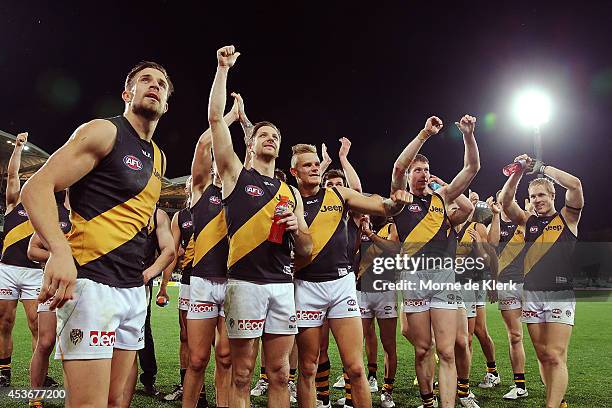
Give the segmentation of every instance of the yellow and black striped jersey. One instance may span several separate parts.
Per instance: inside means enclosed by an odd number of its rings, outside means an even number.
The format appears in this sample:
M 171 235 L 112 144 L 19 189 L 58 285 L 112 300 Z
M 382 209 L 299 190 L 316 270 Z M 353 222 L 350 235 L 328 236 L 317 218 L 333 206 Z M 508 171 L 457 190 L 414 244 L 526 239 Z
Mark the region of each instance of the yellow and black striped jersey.
M 500 219 L 500 233 L 499 244 L 497 250 L 499 262 L 498 266 L 499 270 L 498 279 L 501 282 L 507 282 L 512 281 L 518 283 L 523 283 L 523 278 L 525 235 L 525 228 L 512 222 L 506 222 Z
M 227 234 L 227 226 L 221 196 L 221 188 L 211 184 L 206 188 L 198 201 L 192 208 L 192 213 L 194 225 L 195 250 L 194 255 L 192 276 L 204 278 L 225 278 L 227 275 L 227 265 L 229 246 Z
M 195 245 L 194 240 L 194 230 L 191 209 L 185 208 L 179 211 L 177 220 L 180 232 L 180 240 L 179 244 L 184 251 L 184 254 L 181 259 L 180 266 L 183 275 L 191 273 L 192 263 L 195 251 L 194 249 Z
M 348 240 L 347 231 L 348 209 L 341 195 L 335 187 L 322 188 L 313 196 L 301 198 L 304 204 L 304 215 L 310 231 L 313 244 L 312 254 L 307 258 L 295 258 L 296 278 L 314 282 L 328 281 L 338 279 L 353 271 L 353 267 L 348 258 Z
M 278 244 L 268 241 L 269 232 L 272 225 L 275 208 L 282 196 L 288 197 L 291 210 L 296 207 L 296 199 L 293 189 L 280 180 L 262 175 L 256 170 L 242 168 L 234 189 L 230 195 L 224 199 L 224 207 L 229 239 L 228 270 L 228 277 L 243 280 L 261 283 L 281 283 L 292 282 L 291 252 L 293 247 L 292 235 L 285 232 L 282 244 Z
M 526 250 L 524 261 L 524 289 L 532 291 L 560 291 L 573 289 L 573 278 L 572 255 L 577 238 L 569 229 L 566 222 L 560 212 L 550 216 L 537 216 L 533 215 L 527 220 L 525 231 Z
M 92 171 L 69 188 L 69 196 L 71 207 L 71 220 L 73 227 L 68 238 L 77 267 L 79 278 L 85 278 L 114 287 L 135 287 L 143 285 L 142 271 L 144 267 L 145 247 L 147 236 L 147 226 L 160 195 L 164 157 L 161 151 L 154 142 L 141 139 L 129 122 L 125 117 L 119 116 L 108 119 L 117 129 L 116 137 L 113 149 Z

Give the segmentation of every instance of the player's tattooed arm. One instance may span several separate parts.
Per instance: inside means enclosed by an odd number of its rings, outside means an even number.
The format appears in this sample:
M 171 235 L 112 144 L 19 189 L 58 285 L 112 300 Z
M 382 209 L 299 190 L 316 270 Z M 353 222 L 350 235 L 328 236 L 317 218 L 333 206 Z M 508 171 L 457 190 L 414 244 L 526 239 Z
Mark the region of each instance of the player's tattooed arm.
M 406 190 L 408 182 L 407 170 L 422 146 L 428 138 L 436 134 L 442 129 L 443 125 L 442 120 L 435 116 L 433 116 L 427 119 L 425 126 L 419 133 L 406 147 L 395 161 L 392 173 L 391 192 L 392 193 L 398 190 Z

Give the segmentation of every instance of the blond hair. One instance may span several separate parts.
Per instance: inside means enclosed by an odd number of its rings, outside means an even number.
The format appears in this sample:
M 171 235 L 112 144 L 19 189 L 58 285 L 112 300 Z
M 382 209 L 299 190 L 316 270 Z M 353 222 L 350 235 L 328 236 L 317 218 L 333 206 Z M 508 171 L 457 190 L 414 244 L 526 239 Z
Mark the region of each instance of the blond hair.
M 317 154 L 317 150 L 315 146 L 314 145 L 306 144 L 297 144 L 293 146 L 292 147 L 291 168 L 295 168 L 297 160 L 297 156 L 301 154 L 308 153 L 312 153 Z
M 553 196 L 555 195 L 555 188 L 553 182 L 547 178 L 537 178 L 530 181 L 528 187 L 528 192 L 531 187 L 539 186 L 543 186 L 550 195 Z

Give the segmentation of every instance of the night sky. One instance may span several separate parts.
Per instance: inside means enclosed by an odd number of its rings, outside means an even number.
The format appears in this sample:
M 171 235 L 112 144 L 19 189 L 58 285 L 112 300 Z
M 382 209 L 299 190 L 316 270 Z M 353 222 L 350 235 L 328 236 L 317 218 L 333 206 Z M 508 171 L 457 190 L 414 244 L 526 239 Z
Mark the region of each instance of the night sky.
M 544 161 L 581 177 L 587 202 L 580 228 L 581 234 L 608 228 L 612 238 L 612 217 L 609 213 L 612 151 L 610 117 L 612 110 L 612 6 L 604 2 L 573 2 L 569 7 L 560 2 L 466 2 L 462 4 L 404 5 L 411 2 L 371 2 L 371 7 L 358 6 L 353 2 L 288 2 L 244 7 L 238 2 L 202 2 L 190 7 L 181 2 L 95 2 L 65 6 L 53 3 L 36 7 L 13 1 L 1 2 L 0 70 L 4 93 L 0 119 L 0 129 L 14 134 L 29 130 L 31 142 L 50 152 L 58 148 L 80 124 L 94 118 L 118 115 L 124 110 L 120 96 L 127 71 L 140 60 L 155 60 L 167 67 L 176 88 L 168 112 L 161 120 L 155 138 L 168 157 L 167 177 L 187 175 L 197 137 L 207 126 L 207 101 L 216 66 L 216 49 L 233 43 L 242 54 L 230 73 L 229 90 L 242 93 L 250 120 L 270 120 L 279 125 L 284 138 L 278 166 L 287 170 L 292 143 L 327 144 L 337 167 L 338 138 L 345 136 L 354 142 L 349 157 L 361 176 L 364 191 L 388 194 L 392 164 L 401 150 L 420 131 L 427 117 L 435 113 L 445 121 L 444 131 L 430 140 L 421 151 L 430 158 L 432 173 L 449 181 L 463 165 L 463 142 L 453 123 L 467 112 L 478 118 L 476 136 L 480 147 L 482 167 L 472 186 L 483 198 L 500 189 L 505 179 L 500 169 L 520 153 L 533 151 L 530 131 L 520 126 L 510 110 L 515 92 L 533 84 L 548 90 L 554 103 L 551 121 L 543 127 Z M 239 125 L 231 128 L 240 156 L 244 149 Z M 557 187 L 557 208 L 561 209 L 563 192 Z M 526 196 L 526 182 L 519 189 L 519 198 Z

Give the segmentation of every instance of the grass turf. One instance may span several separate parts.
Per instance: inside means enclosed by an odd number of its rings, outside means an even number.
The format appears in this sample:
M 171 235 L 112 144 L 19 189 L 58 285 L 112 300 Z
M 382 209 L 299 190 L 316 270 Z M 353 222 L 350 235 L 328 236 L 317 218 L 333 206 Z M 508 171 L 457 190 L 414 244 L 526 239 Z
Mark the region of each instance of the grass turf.
M 580 301 L 577 306 L 576 322 L 570 346 L 568 361 L 570 381 L 566 397 L 571 407 L 612 407 L 612 328 L 612 302 Z M 508 356 L 506 334 L 497 305 L 487 305 L 488 327 L 497 349 L 497 364 L 502 380 L 501 386 L 490 390 L 479 389 L 477 385 L 484 375 L 486 365 L 478 341 L 474 338 L 474 353 L 471 380 L 471 385 L 481 407 L 540 407 L 544 405 L 544 388 L 539 379 L 537 364 L 534 352 L 525 327 L 525 349 L 527 357 L 526 375 L 529 398 L 517 401 L 504 401 L 501 397 L 512 384 L 512 372 Z M 157 386 L 163 392 L 170 392 L 179 380 L 178 341 L 178 315 L 176 304 L 178 292 L 177 288 L 170 288 L 171 304 L 163 309 L 153 305 L 152 320 L 158 366 Z M 419 405 L 418 388 L 413 385 L 414 373 L 414 360 L 413 349 L 401 335 L 398 328 L 398 372 L 395 383 L 394 399 L 397 407 L 415 407 Z M 13 334 L 14 346 L 12 361 L 12 387 L 26 389 L 29 383 L 28 370 L 31 355 L 30 338 L 22 306 L 18 306 L 17 318 Z M 180 406 L 180 402 L 164 403 L 136 392 L 132 407 Z M 329 348 L 332 367 L 331 384 L 341 373 L 341 364 L 336 347 L 333 343 Z M 0 397 L 0 407 L 22 407 L 28 405 L 23 401 L 8 400 L 5 389 Z M 212 381 L 212 367 L 209 367 L 206 380 L 209 403 L 214 401 L 214 385 Z M 52 359 L 49 372 L 56 380 L 61 381 L 61 365 Z M 379 343 L 378 363 L 379 371 L 379 385 L 382 386 L 383 368 L 382 348 Z M 253 398 L 253 407 L 266 407 L 266 397 Z M 332 390 L 332 401 L 342 396 L 342 390 Z M 63 401 L 45 404 L 46 407 L 63 406 Z M 373 395 L 373 407 L 379 406 L 379 395 Z M 258 378 L 254 374 L 253 383 Z

